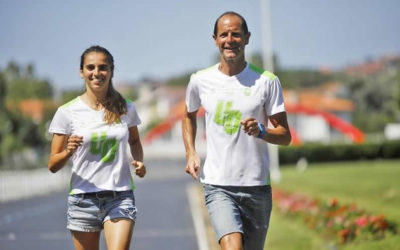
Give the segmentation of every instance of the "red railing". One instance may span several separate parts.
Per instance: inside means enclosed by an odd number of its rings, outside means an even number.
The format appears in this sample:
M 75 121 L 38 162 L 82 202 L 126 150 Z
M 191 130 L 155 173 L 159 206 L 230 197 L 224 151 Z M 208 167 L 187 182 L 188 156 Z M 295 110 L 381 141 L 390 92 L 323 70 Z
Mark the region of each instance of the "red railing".
M 328 112 L 299 105 L 286 105 L 286 110 L 288 114 L 298 114 L 317 115 L 322 117 L 329 125 L 337 130 L 342 133 L 349 138 L 355 143 L 363 143 L 365 139 L 364 133 L 346 121 L 337 116 L 333 114 Z M 165 133 L 171 130 L 176 123 L 177 122 L 182 119 L 184 110 L 185 101 L 183 100 L 173 107 L 172 111 L 169 117 L 157 125 L 146 134 L 144 138 L 144 143 L 149 143 L 154 140 L 160 137 Z M 292 145 L 300 145 L 303 143 L 301 139 L 293 128 L 290 128 L 291 133 L 292 137 Z M 201 108 L 198 113 L 198 117 L 204 117 L 204 109 Z

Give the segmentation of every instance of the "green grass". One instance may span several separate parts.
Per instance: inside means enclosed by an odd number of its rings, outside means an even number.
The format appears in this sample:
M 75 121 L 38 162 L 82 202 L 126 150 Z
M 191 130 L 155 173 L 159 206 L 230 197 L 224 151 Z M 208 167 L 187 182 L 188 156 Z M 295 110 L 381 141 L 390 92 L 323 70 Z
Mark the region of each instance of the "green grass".
M 385 214 L 386 218 L 396 223 L 400 226 L 400 161 L 361 161 L 359 162 L 329 163 L 319 164 L 310 164 L 305 171 L 299 171 L 293 166 L 286 166 L 281 168 L 282 176 L 281 182 L 273 184 L 273 187 L 293 192 L 299 192 L 322 201 L 328 201 L 333 198 L 337 198 L 340 204 L 348 204 L 355 203 L 358 207 L 376 215 Z M 266 249 L 280 250 L 325 249 L 334 249 L 320 237 L 322 234 L 312 231 L 301 221 L 280 214 L 275 210 L 272 217 L 266 245 Z M 373 250 L 384 249 L 400 249 L 400 237 L 388 235 L 385 239 L 377 241 L 370 241 L 362 243 L 352 243 L 345 246 L 337 247 L 336 249 L 354 250 L 369 249 Z
M 266 245 L 265 249 L 280 250 L 312 250 L 323 249 L 324 243 L 323 241 L 316 232 L 310 230 L 303 224 L 301 220 L 291 219 L 284 216 L 274 211 L 271 216 L 270 226 L 267 237 Z

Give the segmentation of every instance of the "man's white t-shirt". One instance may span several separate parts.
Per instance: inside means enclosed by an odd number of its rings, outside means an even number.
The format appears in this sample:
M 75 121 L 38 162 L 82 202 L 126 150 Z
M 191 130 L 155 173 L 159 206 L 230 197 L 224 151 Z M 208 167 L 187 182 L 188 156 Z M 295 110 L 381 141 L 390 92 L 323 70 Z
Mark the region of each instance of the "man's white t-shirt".
M 278 78 L 272 74 L 247 63 L 246 68 L 239 74 L 232 76 L 226 75 L 219 71 L 219 64 L 197 72 L 191 76 L 186 93 L 186 103 L 188 112 L 194 112 L 202 106 L 205 110 L 207 146 L 207 156 L 200 177 L 201 183 L 229 186 L 254 186 L 270 184 L 269 169 L 269 162 L 267 144 L 264 140 L 248 135 L 241 130 L 240 121 L 249 117 L 253 117 L 264 124 L 265 117 L 285 111 L 281 85 Z
M 127 114 L 121 116 L 120 122 L 109 125 L 104 120 L 104 110 L 98 111 L 94 110 L 82 101 L 79 96 L 73 100 L 59 107 L 49 127 L 49 132 L 68 135 L 74 135 L 83 136 L 83 143 L 71 157 L 72 163 L 72 173 L 70 187 L 70 194 L 86 193 L 107 190 L 123 191 L 133 189 L 134 185 L 130 170 L 131 167 L 130 158 L 127 152 L 129 135 L 128 128 L 140 124 L 141 122 L 134 105 L 131 101 L 127 101 Z

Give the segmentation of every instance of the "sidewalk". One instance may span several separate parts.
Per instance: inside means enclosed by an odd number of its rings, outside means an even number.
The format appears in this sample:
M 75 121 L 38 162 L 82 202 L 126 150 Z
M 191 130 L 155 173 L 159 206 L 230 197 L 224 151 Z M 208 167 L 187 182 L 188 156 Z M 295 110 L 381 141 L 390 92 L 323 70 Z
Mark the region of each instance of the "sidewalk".
M 220 248 L 217 242 L 216 236 L 211 224 L 206 206 L 204 202 L 204 199 L 202 191 L 201 184 L 198 183 L 194 184 L 189 184 L 187 188 L 187 193 L 191 211 L 193 222 L 195 228 L 199 250 L 219 250 Z

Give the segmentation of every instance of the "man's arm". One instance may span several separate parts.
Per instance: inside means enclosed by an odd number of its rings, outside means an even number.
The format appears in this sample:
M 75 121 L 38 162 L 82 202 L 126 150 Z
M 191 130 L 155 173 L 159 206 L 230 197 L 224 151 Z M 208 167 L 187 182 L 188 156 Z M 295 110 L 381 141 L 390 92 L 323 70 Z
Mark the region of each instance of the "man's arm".
M 186 105 L 184 113 L 182 120 L 182 135 L 186 153 L 187 164 L 186 165 L 186 172 L 192 176 L 196 180 L 198 180 L 198 173 L 200 165 L 200 159 L 196 151 L 195 146 L 195 142 L 197 127 L 197 111 L 193 112 L 188 112 Z
M 270 121 L 274 128 L 266 128 L 267 134 L 262 138 L 266 141 L 275 144 L 282 145 L 286 146 L 290 144 L 291 140 L 291 135 L 290 130 L 288 125 L 286 112 L 281 112 L 276 114 L 269 117 L 269 121 Z M 264 124 L 267 125 L 268 119 L 265 119 Z
M 270 143 L 280 145 L 284 145 L 286 146 L 290 144 L 291 140 L 291 136 L 287 120 L 286 112 L 281 112 L 265 118 L 263 122 L 266 129 L 266 133 L 261 139 Z M 258 125 L 259 120 L 258 122 L 254 117 L 250 117 L 245 119 L 241 122 L 244 132 L 252 136 L 257 137 L 260 133 L 260 129 Z M 268 120 L 270 121 L 274 128 L 267 128 Z

